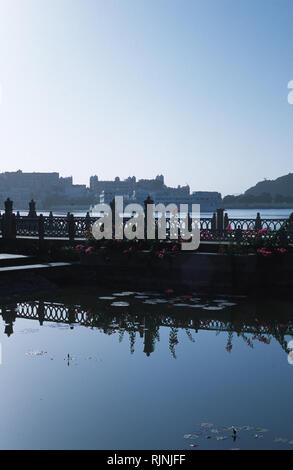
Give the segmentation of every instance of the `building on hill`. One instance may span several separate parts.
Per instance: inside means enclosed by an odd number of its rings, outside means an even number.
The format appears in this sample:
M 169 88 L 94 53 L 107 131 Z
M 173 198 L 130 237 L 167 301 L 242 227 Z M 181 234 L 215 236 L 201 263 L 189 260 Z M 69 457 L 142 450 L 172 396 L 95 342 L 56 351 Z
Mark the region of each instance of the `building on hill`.
M 136 203 L 143 205 L 147 197 L 150 196 L 155 204 L 162 203 L 166 205 L 173 203 L 178 206 L 181 204 L 188 204 L 190 210 L 192 204 L 201 204 L 201 211 L 213 211 L 222 206 L 222 201 L 221 194 L 217 192 L 205 192 L 199 191 L 191 193 L 188 185 L 175 188 L 166 186 L 164 182 L 164 175 L 159 175 L 154 179 L 141 179 L 137 181 L 135 177 L 130 177 L 122 181 L 117 177 L 112 181 L 100 181 L 97 176 L 90 177 L 90 188 L 96 199 L 97 203 L 102 203 L 109 204 L 117 196 L 123 196 L 125 205 L 132 203 Z

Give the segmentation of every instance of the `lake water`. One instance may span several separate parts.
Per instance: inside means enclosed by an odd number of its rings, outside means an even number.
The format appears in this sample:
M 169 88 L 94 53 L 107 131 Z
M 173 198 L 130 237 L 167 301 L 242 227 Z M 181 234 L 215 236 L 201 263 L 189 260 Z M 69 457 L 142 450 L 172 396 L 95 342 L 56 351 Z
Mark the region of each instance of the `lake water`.
M 291 209 L 228 209 L 224 212 L 227 212 L 230 218 L 255 218 L 258 212 L 259 212 L 262 218 L 283 218 L 285 219 L 289 217 L 292 212 L 293 214 L 293 208 Z M 77 217 L 86 217 L 86 211 L 73 211 L 72 213 Z M 203 218 L 208 217 L 212 217 L 214 212 L 201 212 L 200 216 Z M 54 216 L 66 216 L 68 212 L 62 211 L 54 211 Z M 45 216 L 49 216 L 49 212 L 45 211 L 38 211 L 38 216 L 41 212 Z M 20 211 L 20 215 L 27 215 L 29 211 Z
M 0 367 L 1 400 L 0 407 L 0 447 L 4 449 L 228 449 L 293 449 L 293 414 L 292 409 L 293 367 L 290 363 L 288 343 L 293 337 L 293 302 L 288 300 L 261 298 L 257 300 L 245 298 L 225 298 L 217 295 L 213 298 L 203 298 L 194 293 L 191 298 L 173 293 L 125 293 L 115 290 L 82 289 L 73 291 L 54 291 L 40 298 L 13 300 L 1 305 L 2 318 L 1 331 L 2 363 Z M 232 437 L 232 426 L 236 427 L 236 441 Z

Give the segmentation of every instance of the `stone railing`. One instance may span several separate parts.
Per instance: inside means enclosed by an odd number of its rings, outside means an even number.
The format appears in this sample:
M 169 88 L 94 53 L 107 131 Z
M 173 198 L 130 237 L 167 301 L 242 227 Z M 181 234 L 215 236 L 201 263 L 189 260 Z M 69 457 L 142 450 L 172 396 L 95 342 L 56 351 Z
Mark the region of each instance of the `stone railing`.
M 28 215 L 23 216 L 13 211 L 13 203 L 9 198 L 5 202 L 5 210 L 1 216 L 0 233 L 4 239 L 11 240 L 18 238 L 33 238 L 41 240 L 46 239 L 64 239 L 68 240 L 72 243 L 76 240 L 81 240 L 86 238 L 86 231 L 89 231 L 98 217 L 91 217 L 88 212 L 85 217 L 75 216 L 69 212 L 66 216 L 54 216 L 52 212 L 47 216 L 42 215 L 37 215 L 35 203 L 33 200 L 29 203 L 29 210 Z M 200 218 L 201 241 L 213 241 L 217 242 L 231 240 L 236 241 L 242 237 L 244 232 L 248 230 L 254 231 L 258 231 L 262 229 L 267 229 L 266 236 L 270 237 L 280 229 L 286 220 L 285 218 L 272 219 L 264 218 L 263 220 L 258 212 L 256 218 L 229 218 L 228 214 L 222 209 L 218 209 L 211 218 Z M 166 224 L 167 240 L 170 234 L 170 218 Z M 145 202 L 145 215 L 147 210 L 147 205 L 154 203 L 149 197 Z M 187 221 L 190 231 L 192 227 L 192 221 L 189 215 Z M 124 226 L 130 218 L 124 216 L 123 219 Z M 289 224 L 290 233 L 293 233 L 293 225 Z M 112 204 L 112 214 L 114 214 L 114 205 Z M 159 219 L 156 217 L 156 225 Z

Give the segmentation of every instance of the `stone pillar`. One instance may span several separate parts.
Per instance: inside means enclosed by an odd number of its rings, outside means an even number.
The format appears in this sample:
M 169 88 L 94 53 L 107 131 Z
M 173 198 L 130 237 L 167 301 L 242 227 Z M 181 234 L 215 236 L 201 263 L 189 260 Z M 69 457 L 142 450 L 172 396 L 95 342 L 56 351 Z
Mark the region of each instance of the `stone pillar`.
M 89 231 L 91 227 L 91 220 L 89 212 L 87 212 L 85 218 L 85 227 L 87 231 Z
M 36 208 L 36 204 L 34 200 L 32 199 L 29 204 L 29 210 L 28 217 L 32 218 L 36 218 L 37 217 Z
M 255 231 L 257 231 L 261 230 L 262 226 L 261 217 L 260 218 L 260 213 L 257 213 L 257 216 L 255 222 Z
M 11 239 L 15 238 L 16 234 L 16 229 L 15 216 L 13 222 L 13 201 L 8 198 L 5 202 L 5 213 L 3 214 L 2 225 L 2 234 L 3 238 L 7 239 Z
M 222 234 L 224 227 L 224 209 L 217 209 L 217 230 L 219 234 Z

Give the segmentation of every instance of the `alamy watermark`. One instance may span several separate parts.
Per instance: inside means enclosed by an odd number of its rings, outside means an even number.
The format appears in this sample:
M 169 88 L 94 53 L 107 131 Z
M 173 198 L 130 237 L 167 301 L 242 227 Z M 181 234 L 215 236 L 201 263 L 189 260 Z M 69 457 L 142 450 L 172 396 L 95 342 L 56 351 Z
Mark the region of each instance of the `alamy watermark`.
M 146 205 L 146 210 L 139 204 L 134 203 L 127 205 L 124 209 L 123 200 L 123 196 L 116 196 L 114 212 L 109 204 L 99 204 L 95 206 L 95 210 L 102 216 L 93 224 L 92 233 L 95 239 L 99 240 L 113 238 L 122 240 L 124 238 L 131 240 L 136 239 L 141 240 L 145 239 L 152 240 L 156 239 L 156 230 L 158 239 L 163 240 L 167 240 L 167 224 L 169 239 L 174 240 L 181 239 L 181 244 L 182 250 L 195 250 L 199 247 L 200 241 L 200 204 L 192 204 L 192 210 L 190 215 L 188 204 L 180 204 L 179 209 L 176 204 L 169 204 L 167 205 L 150 203 Z M 132 214 L 125 223 L 123 214 Z

